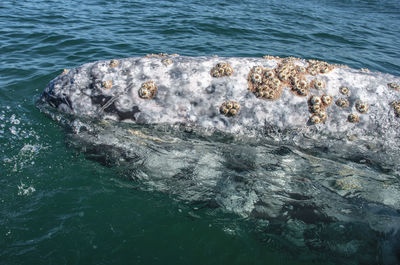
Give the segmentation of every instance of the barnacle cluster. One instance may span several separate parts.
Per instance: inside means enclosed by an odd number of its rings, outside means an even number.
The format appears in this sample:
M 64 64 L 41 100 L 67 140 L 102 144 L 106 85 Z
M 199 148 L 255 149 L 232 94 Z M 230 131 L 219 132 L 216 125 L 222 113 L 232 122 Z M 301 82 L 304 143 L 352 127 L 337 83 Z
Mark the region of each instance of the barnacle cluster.
M 367 103 L 362 101 L 357 101 L 355 105 L 356 109 L 358 112 L 363 114 L 368 112 L 369 107 Z
M 277 70 L 276 68 L 277 75 L 282 82 L 287 85 L 291 87 L 291 92 L 299 96 L 305 96 L 309 94 L 309 85 L 305 77 L 306 69 L 305 67 L 293 64 L 297 58 L 289 57 L 282 60 L 282 64 L 278 65 Z
M 344 86 L 342 86 L 339 88 L 339 92 L 343 95 L 348 96 L 350 95 L 350 91 L 348 87 Z
M 238 102 L 234 101 L 227 101 L 223 103 L 222 104 L 220 107 L 220 113 L 226 115 L 224 116 L 231 117 L 237 115 L 240 109 L 240 105 Z
M 102 87 L 105 89 L 111 89 L 113 84 L 112 81 L 113 80 L 107 80 L 102 82 Z
M 116 59 L 112 59 L 110 62 L 109 67 L 114 68 L 118 66 L 120 62 Z
M 400 84 L 396 83 L 389 83 L 387 84 L 389 88 L 396 90 L 400 90 Z
M 309 119 L 312 124 L 316 124 L 320 123 L 325 122 L 328 117 L 325 109 L 331 105 L 333 100 L 332 96 L 323 94 L 325 95 L 320 96 L 314 95 L 311 96 L 308 101 L 309 111 L 312 114 Z
M 359 115 L 354 113 L 350 113 L 352 114 L 349 114 L 347 118 L 348 122 L 354 123 L 358 123 L 360 120 Z
M 308 73 L 314 76 L 321 73 L 322 74 L 327 73 L 333 69 L 334 67 L 334 66 L 329 64 L 326 62 L 315 60 L 310 60 L 307 60 L 308 64 L 307 71 Z
M 394 101 L 392 104 L 392 105 L 394 109 L 395 115 L 398 117 L 400 117 L 400 101 Z
M 155 96 L 157 92 L 157 87 L 155 83 L 155 82 L 150 80 L 143 83 L 142 84 L 138 91 L 138 94 L 140 98 L 145 99 L 153 99 Z
M 341 98 L 337 99 L 335 103 L 338 107 L 345 108 L 349 107 L 350 103 L 349 103 L 348 99 L 344 98 Z
M 248 86 L 249 90 L 253 92 L 257 97 L 270 100 L 276 100 L 281 96 L 283 85 L 281 81 L 277 76 L 277 72 L 275 70 L 268 68 L 264 68 L 261 66 L 257 66 L 250 70 L 248 77 Z
M 218 63 L 212 68 L 210 73 L 212 77 L 218 77 L 231 76 L 233 73 L 233 69 L 228 63 L 220 62 L 222 63 Z
M 311 87 L 315 89 L 320 90 L 324 89 L 326 85 L 324 81 L 322 80 L 317 79 L 313 79 L 310 84 Z

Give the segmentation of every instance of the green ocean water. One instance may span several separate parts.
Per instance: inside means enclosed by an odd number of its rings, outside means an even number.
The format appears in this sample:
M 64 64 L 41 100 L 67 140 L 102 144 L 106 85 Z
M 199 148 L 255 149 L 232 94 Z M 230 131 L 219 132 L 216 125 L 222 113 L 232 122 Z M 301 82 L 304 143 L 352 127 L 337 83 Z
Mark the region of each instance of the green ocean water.
M 259 220 L 245 219 L 217 208 L 181 201 L 171 195 L 152 190 L 132 181 L 115 167 L 108 167 L 87 158 L 67 143 L 65 130 L 42 114 L 35 106 L 35 102 L 48 82 L 65 69 L 96 60 L 128 57 L 163 52 L 194 56 L 206 55 L 259 57 L 266 54 L 320 59 L 349 66 L 400 75 L 400 3 L 396 1 L 307 1 L 295 3 L 291 1 L 223 1 L 212 3 L 197 1 L 85 1 L 0 1 L 0 253 L 0 264 L 337 264 L 334 258 L 323 252 L 306 253 L 299 258 L 299 250 L 281 237 L 279 230 L 272 233 L 267 223 Z

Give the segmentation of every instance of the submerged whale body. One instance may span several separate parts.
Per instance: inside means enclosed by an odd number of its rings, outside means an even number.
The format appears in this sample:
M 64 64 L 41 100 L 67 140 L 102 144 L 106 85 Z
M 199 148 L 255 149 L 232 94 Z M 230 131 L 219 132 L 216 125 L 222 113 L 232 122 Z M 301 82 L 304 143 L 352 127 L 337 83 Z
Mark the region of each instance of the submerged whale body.
M 400 215 L 400 140 L 400 78 L 392 75 L 353 69 L 340 65 L 333 65 L 321 61 L 274 57 L 252 58 L 189 57 L 162 54 L 142 57 L 93 62 L 64 72 L 51 81 L 42 94 L 38 104 L 41 110 L 69 128 L 69 142 L 84 151 L 90 157 L 115 166 L 123 173 L 149 187 L 172 194 L 186 201 L 207 203 L 244 216 L 269 221 L 271 229 L 279 226 L 283 232 L 279 235 L 301 250 L 332 252 L 343 258 L 346 264 L 375 264 L 377 252 L 386 254 L 377 263 L 393 264 L 397 262 Z

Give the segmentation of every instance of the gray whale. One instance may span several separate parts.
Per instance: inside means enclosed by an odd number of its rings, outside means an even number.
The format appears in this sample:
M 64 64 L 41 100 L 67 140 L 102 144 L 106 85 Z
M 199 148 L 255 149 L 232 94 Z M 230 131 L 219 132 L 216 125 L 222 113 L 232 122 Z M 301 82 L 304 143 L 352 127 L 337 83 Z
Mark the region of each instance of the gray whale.
M 363 252 L 379 241 L 382 232 L 389 239 L 379 244 L 386 257 L 379 262 L 395 264 L 397 258 L 400 217 L 400 140 L 400 78 L 389 74 L 377 73 L 311 60 L 272 57 L 256 58 L 189 57 L 162 54 L 142 57 L 93 62 L 64 72 L 51 81 L 41 95 L 38 105 L 42 111 L 69 128 L 69 140 L 72 145 L 82 150 L 90 157 L 117 167 L 130 177 L 154 189 L 172 194 L 185 201 L 204 202 L 243 216 L 279 223 L 287 233 L 283 235 L 296 246 L 335 252 L 358 261 L 371 258 Z M 339 234 L 351 237 L 345 242 L 327 237 L 327 243 L 316 241 L 318 237 L 306 237 L 322 223 L 326 234 Z M 350 227 L 356 224 L 371 231 L 357 238 Z

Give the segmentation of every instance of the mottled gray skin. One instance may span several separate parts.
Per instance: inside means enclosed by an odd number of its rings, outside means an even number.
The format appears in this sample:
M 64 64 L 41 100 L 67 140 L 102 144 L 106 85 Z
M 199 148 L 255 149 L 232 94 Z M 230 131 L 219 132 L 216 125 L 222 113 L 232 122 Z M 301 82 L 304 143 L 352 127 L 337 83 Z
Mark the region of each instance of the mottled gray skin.
M 339 86 L 347 86 L 350 90 L 350 108 L 340 108 L 334 105 L 327 110 L 328 118 L 326 123 L 310 127 L 307 97 L 300 97 L 293 94 L 286 87 L 280 99 L 273 101 L 260 99 L 248 90 L 247 78 L 251 68 L 255 66 L 275 67 L 278 61 L 259 58 L 234 58 L 200 57 L 195 58 L 178 56 L 170 58 L 173 64 L 165 65 L 161 61 L 165 58 L 132 58 L 120 60 L 120 64 L 113 68 L 109 66 L 110 61 L 102 61 L 86 64 L 54 79 L 45 90 L 43 95 L 46 100 L 59 110 L 76 115 L 84 115 L 138 123 L 193 123 L 204 128 L 211 128 L 233 133 L 242 133 L 250 130 L 261 131 L 265 126 L 307 131 L 320 130 L 332 135 L 342 133 L 351 135 L 398 136 L 398 129 L 400 125 L 400 119 L 395 117 L 391 102 L 400 99 L 400 92 L 387 87 L 388 82 L 400 82 L 400 78 L 386 74 L 365 72 L 339 66 L 329 73 L 315 76 L 307 75 L 309 80 L 316 78 L 326 82 L 326 89 L 320 91 L 312 89 L 311 94 L 321 95 L 325 93 L 333 96 L 335 100 L 340 97 L 346 97 L 339 93 Z M 241 104 L 241 113 L 232 119 L 218 113 L 220 105 L 226 100 L 235 100 Z M 154 80 L 158 87 L 158 93 L 153 100 L 143 100 L 137 95 L 141 84 L 148 80 Z M 234 69 L 233 75 L 229 77 L 215 78 L 210 75 L 210 69 L 219 62 L 228 62 Z M 360 114 L 360 123 L 352 124 L 347 121 L 347 114 L 356 113 L 355 103 L 358 99 L 369 103 L 369 110 L 367 114 Z M 112 80 L 113 84 L 112 88 L 104 89 L 101 82 Z M 307 61 L 299 60 L 297 64 L 307 66 Z
M 308 97 L 300 97 L 290 92 L 290 88 L 284 88 L 282 95 L 277 101 L 271 101 L 258 98 L 248 90 L 248 74 L 254 66 L 276 68 L 279 59 L 246 58 L 193 57 L 169 56 L 173 64 L 163 64 L 164 58 L 154 57 L 120 59 L 117 67 L 110 67 L 110 61 L 101 61 L 83 65 L 57 77 L 47 86 L 42 95 L 42 101 L 62 112 L 79 117 L 88 117 L 96 119 L 109 119 L 124 122 L 140 124 L 179 124 L 203 129 L 209 131 L 218 131 L 242 135 L 265 136 L 288 141 L 304 150 L 317 145 L 328 148 L 331 154 L 346 158 L 345 151 L 356 155 L 359 159 L 379 161 L 379 165 L 396 171 L 398 167 L 400 120 L 395 114 L 392 101 L 400 101 L 400 92 L 388 87 L 386 83 L 400 83 L 400 78 L 388 74 L 374 73 L 342 67 L 336 67 L 328 73 L 315 76 L 306 75 L 308 81 L 319 79 L 327 84 L 323 90 L 312 89 Z M 324 123 L 312 125 L 307 101 L 311 95 L 321 95 L 326 94 L 333 96 L 333 102 L 340 98 L 346 98 L 350 103 L 350 107 L 340 108 L 333 103 L 326 111 L 328 118 Z M 140 99 L 138 91 L 143 82 L 153 80 L 159 89 L 156 95 L 152 100 Z M 222 103 L 231 100 L 239 102 L 241 107 L 239 113 L 233 117 L 227 117 L 220 113 L 219 109 Z M 211 76 L 210 71 L 219 62 L 229 63 L 234 71 L 232 76 L 217 78 Z M 367 114 L 357 113 L 356 104 L 359 100 L 369 105 Z M 350 123 L 347 118 L 350 113 L 356 113 L 360 118 L 360 123 Z M 350 89 L 350 96 L 341 95 L 338 89 L 344 85 Z M 112 80 L 112 87 L 106 90 L 101 83 Z M 308 67 L 307 61 L 298 59 L 295 64 Z M 382 157 L 382 153 L 389 154 Z
M 119 60 L 118 67 L 110 67 L 110 61 L 102 61 L 83 65 L 57 77 L 45 88 L 40 101 L 41 109 L 60 122 L 64 122 L 75 132 L 71 135 L 73 144 L 89 153 L 102 154 L 107 161 L 129 170 L 133 177 L 160 191 L 169 192 L 187 201 L 212 203 L 243 216 L 283 222 L 287 234 L 282 236 L 302 247 L 321 248 L 342 255 L 364 255 L 367 240 L 374 240 L 375 231 L 386 233 L 389 240 L 381 244 L 386 257 L 385 264 L 395 264 L 398 258 L 394 255 L 399 247 L 400 199 L 399 140 L 400 118 L 396 117 L 391 102 L 400 100 L 400 92 L 389 88 L 386 83 L 400 83 L 400 78 L 380 73 L 371 73 L 339 66 L 325 75 L 307 76 L 308 80 L 316 78 L 326 81 L 326 88 L 322 91 L 312 89 L 310 94 L 330 94 L 335 99 L 345 97 L 338 92 L 341 85 L 350 88 L 349 108 L 340 108 L 333 104 L 327 110 L 328 118 L 325 123 L 314 125 L 309 122 L 308 97 L 298 97 L 285 88 L 280 99 L 269 101 L 258 98 L 248 90 L 247 76 L 254 66 L 276 67 L 278 61 L 260 58 L 172 57 L 173 64 L 164 65 L 161 58 L 132 58 Z M 354 254 L 341 252 L 347 245 L 329 238 L 329 244 L 315 241 L 320 237 L 304 239 L 301 233 L 310 233 L 320 222 L 329 224 L 323 229 L 328 234 L 345 233 L 340 224 L 360 224 L 371 229 L 371 235 L 352 240 Z M 227 137 L 234 136 L 234 144 L 223 141 L 211 145 L 197 138 L 193 143 L 181 137 L 182 126 L 184 132 L 192 131 L 215 139 L 215 133 L 221 133 Z M 153 79 L 159 90 L 152 100 L 140 99 L 138 91 L 142 83 Z M 228 62 L 234 70 L 233 76 L 219 78 L 211 77 L 210 70 L 219 62 Z M 241 103 L 240 113 L 233 117 L 226 117 L 219 112 L 221 103 L 231 100 Z M 369 113 L 360 114 L 360 123 L 347 122 L 348 113 L 357 113 L 354 103 L 359 100 L 369 103 Z M 113 86 L 106 90 L 101 83 L 112 79 Z M 298 65 L 308 66 L 306 61 L 299 60 Z M 163 125 L 170 125 L 167 135 Z M 155 127 L 140 127 L 143 123 Z M 354 236 L 350 227 L 349 238 Z M 297 238 L 292 233 L 300 233 Z

